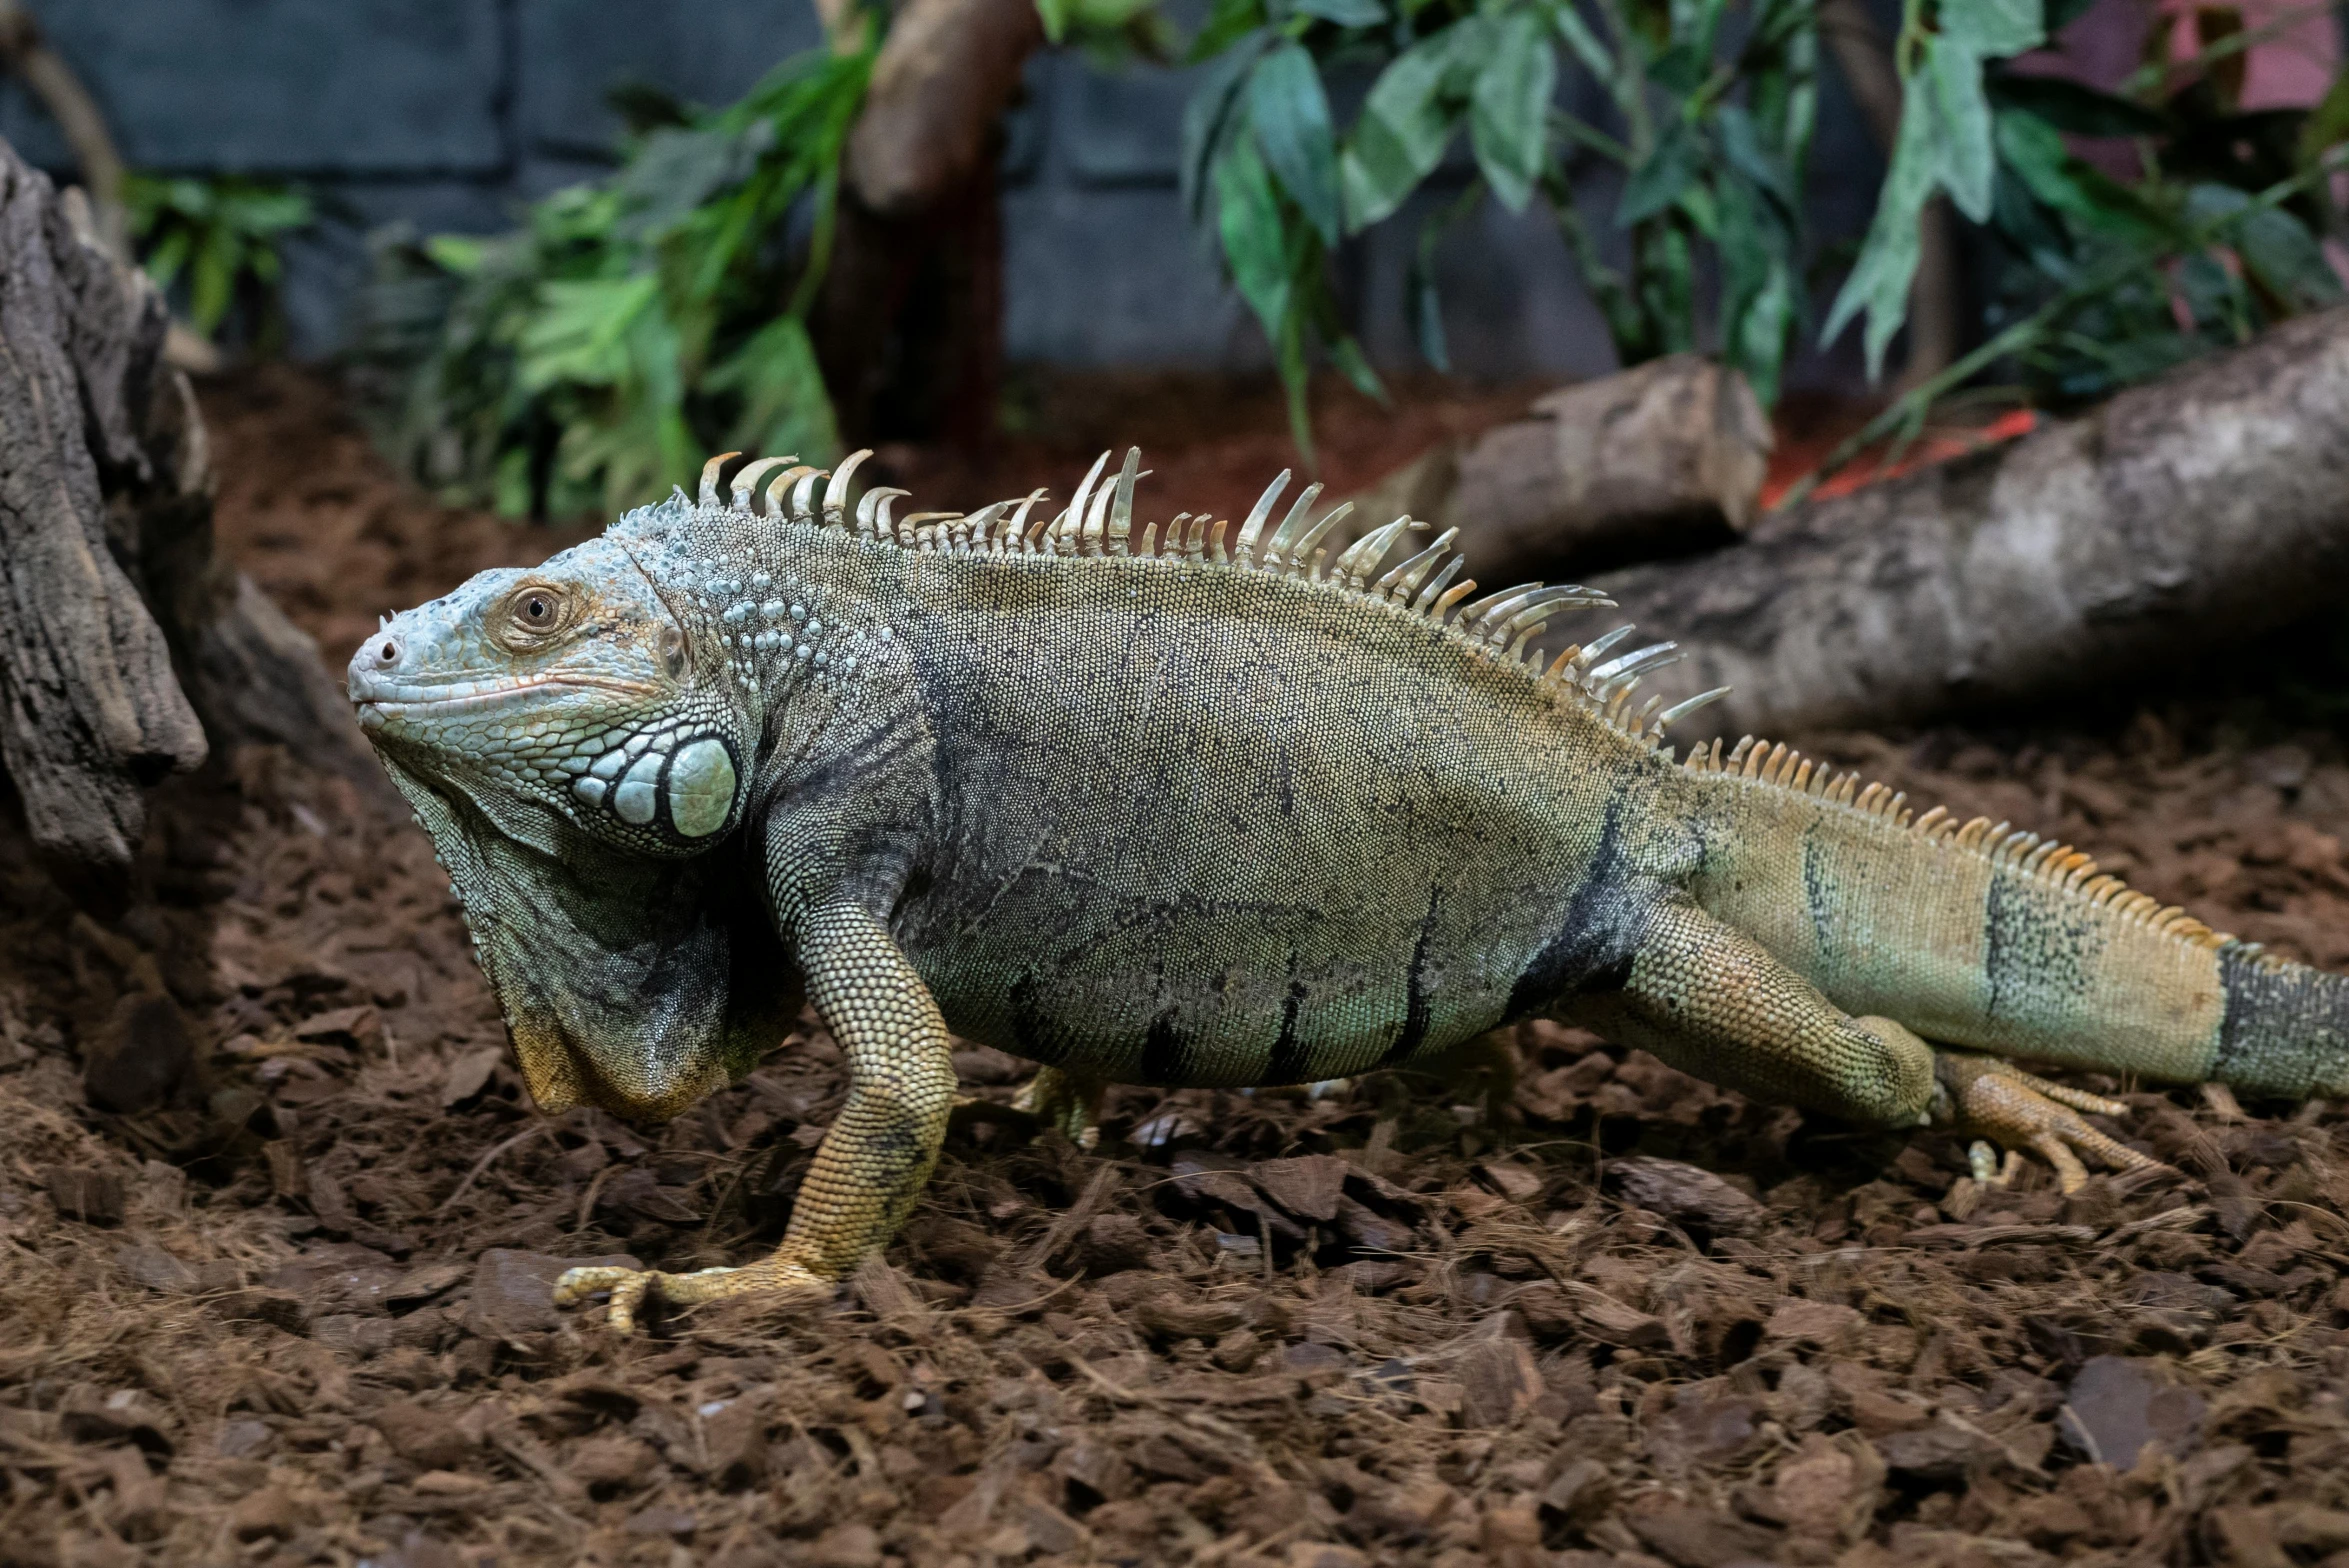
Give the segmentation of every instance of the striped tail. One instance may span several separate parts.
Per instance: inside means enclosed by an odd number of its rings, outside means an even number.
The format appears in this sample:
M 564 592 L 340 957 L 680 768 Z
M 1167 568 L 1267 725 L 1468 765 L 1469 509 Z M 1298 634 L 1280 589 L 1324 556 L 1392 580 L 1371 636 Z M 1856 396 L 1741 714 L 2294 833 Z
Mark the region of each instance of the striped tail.
M 1918 816 L 1888 787 L 1829 772 L 1783 748 L 1744 742 L 1724 758 L 1715 744 L 1688 759 L 1698 819 L 1716 823 L 1694 891 L 1707 910 L 1752 935 L 1851 1014 L 1893 1017 L 1929 1040 L 2008 1056 L 2166 1082 L 2221 1081 L 2259 1095 L 2300 1097 L 2349 1091 L 2349 979 L 2280 959 L 2127 887 L 2077 850 L 1983 818 L 1960 824 L 1939 807 Z

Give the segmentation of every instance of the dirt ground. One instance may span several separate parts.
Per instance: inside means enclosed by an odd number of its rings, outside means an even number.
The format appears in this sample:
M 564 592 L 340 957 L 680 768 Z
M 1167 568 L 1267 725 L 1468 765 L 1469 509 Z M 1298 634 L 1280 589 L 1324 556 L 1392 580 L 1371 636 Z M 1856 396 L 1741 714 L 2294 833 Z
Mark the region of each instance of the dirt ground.
M 2135 1092 L 2113 1132 L 2186 1173 L 2059 1196 L 2035 1169 L 2008 1191 L 1977 1186 L 1951 1139 L 1868 1135 L 1741 1100 L 1581 1034 L 1530 1025 L 1497 1122 L 1480 1085 L 1367 1079 L 1336 1096 L 1118 1090 L 1098 1155 L 979 1122 L 957 1133 L 906 1237 L 822 1309 L 674 1314 L 633 1342 L 546 1301 L 566 1262 L 623 1254 L 674 1269 L 747 1259 L 772 1242 L 843 1087 L 836 1048 L 807 1027 L 746 1080 L 665 1127 L 529 1109 L 427 841 L 380 801 L 280 754 L 244 753 L 160 790 L 135 913 L 108 927 L 75 913 L 32 868 L 19 827 L 0 825 L 0 1564 L 744 1564 L 1257 1563 L 1726 1568 L 1733 1564 L 2349 1563 L 2349 1120 L 2330 1105 L 2238 1107 L 2224 1092 Z M 2294 955 L 2349 964 L 2349 749 L 2255 688 L 2198 692 L 2017 732 L 1825 737 L 1820 748 L 1925 798 L 2061 832 L 2142 887 Z M 384 609 L 430 597 L 478 566 L 539 556 L 567 538 L 439 509 L 396 484 L 318 384 L 276 373 L 208 390 L 230 547 L 339 660 Z M 1209 403 L 1163 467 L 1252 489 L 1283 452 L 1239 450 Z M 977 1094 L 1008 1099 L 1021 1064 L 979 1049 L 957 1058 Z M 131 1114 L 141 1061 L 185 1062 L 163 1105 Z M 1365 420 L 1333 460 L 1371 465 L 1402 442 Z M 1492 403 L 1416 409 L 1414 431 L 1496 417 Z

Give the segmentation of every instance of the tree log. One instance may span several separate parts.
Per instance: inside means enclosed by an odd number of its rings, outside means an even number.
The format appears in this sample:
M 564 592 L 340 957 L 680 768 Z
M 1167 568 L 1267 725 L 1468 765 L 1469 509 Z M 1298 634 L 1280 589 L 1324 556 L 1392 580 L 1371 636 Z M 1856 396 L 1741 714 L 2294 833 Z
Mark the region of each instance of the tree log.
M 1678 641 L 1688 657 L 1648 681 L 1668 701 L 1727 684 L 1732 696 L 1675 727 L 1678 738 L 1914 722 L 1957 711 L 2029 701 L 2207 657 L 2214 642 L 2274 628 L 2349 598 L 2349 307 L 2285 322 L 2246 346 L 2193 364 L 2018 441 L 1763 519 L 1744 544 L 1690 561 L 1634 568 L 1599 581 L 1648 638 Z
M 851 132 L 846 151 L 846 181 L 858 200 L 874 215 L 892 220 L 913 217 L 933 207 L 974 175 L 991 151 L 995 123 L 1019 87 L 1025 59 L 1045 39 L 1040 14 L 1031 0 L 910 0 L 897 13 L 875 66 L 867 100 Z
M 1626 563 L 1686 554 L 1732 542 L 1749 523 L 1766 470 L 1772 437 L 1768 421 L 1743 376 L 1694 355 L 1675 355 L 1605 378 L 1561 388 L 1536 400 L 1530 416 L 1487 432 L 1464 452 L 1439 447 L 1357 498 L 1356 534 L 1405 514 L 1461 531 L 1460 547 L 1489 580 L 1568 576 Z
M 360 778 L 365 757 L 344 703 L 329 684 L 310 641 L 212 551 L 211 478 L 201 423 L 186 378 L 162 362 L 168 314 L 150 281 L 104 248 L 79 190 L 63 196 L 0 142 L 0 605 L 0 756 L 39 852 L 75 893 L 101 906 L 121 896 L 144 825 L 143 787 L 201 764 L 212 744 L 276 741 Z
M 1043 40 L 1041 18 L 1030 0 L 912 0 L 898 11 L 876 62 L 868 97 L 850 134 L 831 260 L 811 330 L 841 431 L 851 446 L 894 439 L 943 440 L 972 451 L 995 435 L 1001 364 L 1001 222 L 995 176 L 1002 114 L 1019 90 L 1025 60 Z M 840 40 L 864 25 L 864 11 L 838 7 L 833 36 Z

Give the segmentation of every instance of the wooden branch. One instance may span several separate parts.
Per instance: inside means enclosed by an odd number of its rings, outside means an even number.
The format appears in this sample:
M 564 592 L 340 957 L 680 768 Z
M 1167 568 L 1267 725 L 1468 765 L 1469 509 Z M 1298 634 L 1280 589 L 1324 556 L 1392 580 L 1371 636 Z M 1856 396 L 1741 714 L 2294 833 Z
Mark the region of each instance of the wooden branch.
M 0 61 L 17 73 L 47 110 L 71 148 L 94 211 L 97 232 L 108 251 L 117 258 L 129 260 L 123 187 L 125 167 L 100 110 L 69 65 L 48 45 L 35 17 L 16 0 L 0 0 Z
M 111 256 L 76 235 L 47 180 L 9 153 L 0 164 L 0 594 L 0 757 L 13 781 L 37 846 L 60 861 L 123 873 L 145 824 L 140 787 L 199 764 L 206 754 L 205 735 L 173 676 L 165 638 L 116 556 L 100 481 L 101 469 L 143 476 L 145 461 L 129 416 L 160 351 L 166 321 L 159 298 L 126 290 Z
M 849 140 L 845 165 L 849 187 L 866 208 L 882 217 L 904 220 L 934 207 L 977 173 L 982 159 L 993 154 L 995 122 L 1016 94 L 1026 58 L 1044 39 L 1041 20 L 1033 0 L 910 0 L 897 11 L 874 69 L 870 92 Z
M 1733 696 L 1679 727 L 1678 738 L 1914 722 L 1958 710 L 2017 704 L 2206 657 L 2214 643 L 2276 627 L 2349 597 L 2349 307 L 2288 321 L 2248 345 L 2122 393 L 2087 415 L 1991 450 L 1762 519 L 1746 544 L 1691 561 L 1635 568 L 1600 580 L 1647 636 L 1678 641 L 1690 656 L 1649 681 L 1667 700 L 1730 684 Z
M 1769 423 L 1743 376 L 1695 355 L 1677 355 L 1547 394 L 1536 401 L 1530 417 L 1490 430 L 1464 452 L 1445 446 L 1398 471 L 1356 499 L 1356 535 L 1402 514 L 1461 530 L 1460 548 L 1488 581 L 1557 577 L 1734 543 L 1751 520 L 1773 442 Z

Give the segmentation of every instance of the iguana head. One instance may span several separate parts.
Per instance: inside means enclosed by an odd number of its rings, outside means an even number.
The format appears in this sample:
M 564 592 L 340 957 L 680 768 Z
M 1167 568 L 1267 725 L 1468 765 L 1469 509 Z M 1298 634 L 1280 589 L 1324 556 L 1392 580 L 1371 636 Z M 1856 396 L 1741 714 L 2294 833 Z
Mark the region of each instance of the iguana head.
M 797 1007 L 789 966 L 750 892 L 746 856 L 733 832 L 745 814 L 753 722 L 688 594 L 666 595 L 622 539 L 606 537 L 564 552 L 537 568 L 487 570 L 443 598 L 387 619 L 350 660 L 349 689 L 361 725 L 428 832 L 464 906 L 482 965 L 499 995 L 533 1096 L 548 1111 L 584 1101 L 629 1114 L 669 1115 L 749 1066 L 778 1039 Z

